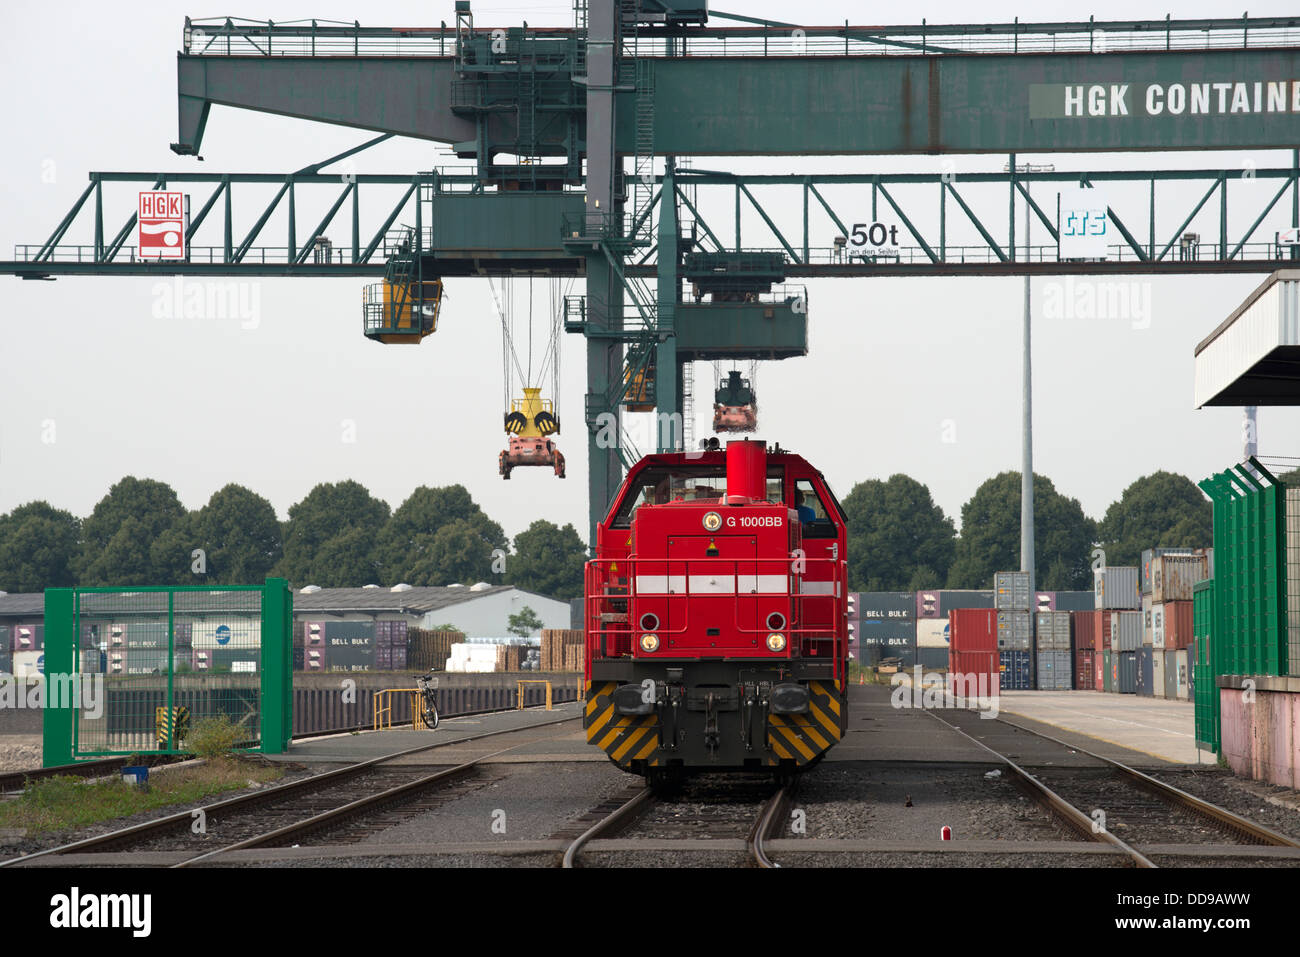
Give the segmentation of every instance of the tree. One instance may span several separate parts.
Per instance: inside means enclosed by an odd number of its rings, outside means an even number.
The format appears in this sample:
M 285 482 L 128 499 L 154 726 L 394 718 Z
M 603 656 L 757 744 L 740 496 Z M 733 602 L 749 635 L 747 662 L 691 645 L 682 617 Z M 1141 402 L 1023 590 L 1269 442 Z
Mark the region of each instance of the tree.
M 352 587 L 378 582 L 378 566 L 375 554 L 376 538 L 390 516 L 388 504 L 372 496 L 364 486 L 352 479 L 336 483 L 320 483 L 303 500 L 291 507 L 283 532 L 283 555 L 275 571 L 298 586 L 314 584 L 324 587 Z
M 245 487 L 232 483 L 213 494 L 208 503 L 197 515 L 198 547 L 204 549 L 207 569 L 207 582 L 215 584 L 261 584 L 282 555 L 280 523 L 270 502 Z
M 524 606 L 519 612 L 509 615 L 507 630 L 512 634 L 522 637 L 528 637 L 534 631 L 543 627 L 543 623 L 529 606 Z
M 1275 476 L 1281 484 L 1290 487 L 1300 487 L 1300 468 L 1296 468 L 1279 474 Z
M 471 584 L 488 579 L 493 574 L 493 550 L 503 549 L 507 543 L 503 533 L 495 522 L 484 519 L 457 519 L 437 530 L 413 570 L 413 577 L 424 584 L 441 585 L 456 583 Z
M 560 599 L 571 599 L 582 595 L 586 548 L 576 529 L 570 523 L 561 528 L 544 519 L 537 519 L 514 539 L 514 554 L 509 558 L 507 580 L 519 587 L 540 594 Z
M 42 500 L 20 505 L 7 515 L 0 517 L 0 590 L 12 592 L 36 592 L 48 588 L 75 585 L 74 563 L 77 557 L 82 523 L 69 512 L 56 509 Z
M 127 516 L 112 537 L 96 554 L 94 569 L 82 580 L 110 586 L 129 586 L 150 585 L 163 580 L 166 573 L 153 563 L 151 553 L 152 539 L 149 528 L 144 522 L 133 516 Z
M 200 585 L 209 583 L 206 576 L 194 572 L 195 558 L 193 551 L 199 547 L 198 512 L 188 512 L 180 517 L 151 543 L 149 553 L 156 577 L 154 583 L 158 585 Z
M 1119 501 L 1112 503 L 1099 526 L 1099 534 L 1105 550 L 1107 565 L 1130 566 L 1139 564 L 1142 550 L 1153 548 L 1205 547 L 1211 544 L 1213 537 L 1213 505 L 1194 483 L 1185 476 L 1163 471 L 1157 471 L 1134 482 L 1125 489 Z
M 962 529 L 948 581 L 949 588 L 992 588 L 995 571 L 1020 568 L 1020 530 L 1021 480 L 1019 472 L 1004 472 L 984 482 L 962 509 Z M 1091 588 L 1091 550 L 1096 537 L 1096 524 L 1085 515 L 1078 501 L 1059 494 L 1050 479 L 1036 474 L 1034 480 L 1035 546 L 1036 586 L 1046 590 L 1086 590 Z
M 423 486 L 416 489 L 393 514 L 380 533 L 376 550 L 385 584 L 442 585 L 457 582 L 468 584 L 487 579 L 493 574 L 494 550 L 506 548 L 507 540 L 500 526 L 486 515 L 462 485 L 435 488 Z
M 359 587 L 364 584 L 374 583 L 379 576 L 379 567 L 374 557 L 376 534 L 372 528 L 361 526 L 354 526 L 327 540 L 317 549 L 310 569 L 309 582 L 304 578 L 304 583 L 316 584 L 322 587 Z
M 927 487 L 906 475 L 896 474 L 885 481 L 873 480 L 857 483 L 842 503 L 848 520 L 848 554 L 850 589 L 865 591 L 908 590 L 934 586 L 946 577 L 954 558 L 956 533 L 953 523 L 934 502 Z
M 173 489 L 165 483 L 127 476 L 113 486 L 82 525 L 82 550 L 76 565 L 78 579 L 82 585 L 150 585 L 168 578 L 169 569 L 154 564 L 151 555 L 153 544 L 186 513 Z

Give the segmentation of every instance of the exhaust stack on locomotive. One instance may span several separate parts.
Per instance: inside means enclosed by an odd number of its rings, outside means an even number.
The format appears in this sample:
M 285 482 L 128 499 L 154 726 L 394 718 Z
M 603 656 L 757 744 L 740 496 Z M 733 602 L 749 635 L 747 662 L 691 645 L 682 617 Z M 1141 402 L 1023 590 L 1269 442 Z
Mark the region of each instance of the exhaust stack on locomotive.
M 755 440 L 729 441 L 725 452 L 650 455 L 632 468 L 598 534 L 596 558 L 588 564 L 585 593 L 588 740 L 624 769 L 656 780 L 701 768 L 724 770 L 769 769 L 785 775 L 815 762 L 844 732 L 848 634 L 844 515 L 821 475 L 802 458 Z
M 726 446 L 726 476 L 727 504 L 737 505 L 765 500 L 766 494 L 766 447 L 763 441 L 742 440 L 728 442 Z

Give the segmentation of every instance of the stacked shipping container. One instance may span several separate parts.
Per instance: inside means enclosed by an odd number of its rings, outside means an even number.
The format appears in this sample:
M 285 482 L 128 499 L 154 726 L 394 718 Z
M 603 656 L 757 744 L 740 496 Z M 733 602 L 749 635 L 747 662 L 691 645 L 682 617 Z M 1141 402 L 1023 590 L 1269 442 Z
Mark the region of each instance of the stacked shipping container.
M 1002 677 L 1002 688 L 1009 690 L 1031 690 L 1034 686 L 1033 623 L 1032 600 L 1028 573 L 1014 571 L 1005 571 L 995 573 L 995 606 L 997 613 L 997 646 L 1000 656 L 999 665 Z
M 295 643 L 301 642 L 301 654 L 295 649 L 295 666 L 307 671 L 341 671 L 358 672 L 407 670 L 409 663 L 408 641 L 410 628 L 405 620 L 357 620 L 353 621 L 308 621 L 300 623 Z
M 854 626 L 860 664 L 872 666 L 885 662 L 896 664 L 903 669 L 912 667 L 917 661 L 915 612 L 916 606 L 916 594 L 911 592 L 856 593 L 851 622 Z
M 1103 690 L 1104 652 L 1110 648 L 1111 617 L 1108 612 L 1091 610 L 1070 612 L 1075 654 L 1076 687 L 1080 689 Z
M 1213 549 L 1154 549 L 1144 552 L 1141 568 L 1109 567 L 1095 571 L 1094 611 L 1074 611 L 1071 617 L 1074 646 L 1074 672 L 1076 687 L 1111 692 L 1186 699 L 1189 693 L 1192 660 L 1188 650 L 1193 640 L 1191 591 L 1213 565 Z M 1039 622 L 1039 649 L 1041 653 L 1043 621 Z
M 1064 611 L 1038 612 L 1036 620 L 1037 655 L 1036 659 L 1038 679 L 1037 686 L 1040 690 L 1071 690 L 1074 686 L 1075 663 L 1071 652 L 1072 634 L 1070 613 Z
M 1143 607 L 1140 589 L 1139 570 L 1136 566 L 1105 566 L 1094 571 L 1094 605 L 1103 614 L 1110 613 L 1110 633 L 1103 649 L 1103 675 L 1105 690 L 1123 693 L 1137 693 L 1140 670 L 1139 654 L 1143 638 Z
M 999 612 L 992 609 L 959 608 L 952 611 L 949 621 L 951 643 L 949 653 L 948 670 L 950 674 L 967 677 L 972 676 L 993 694 L 1000 688 L 1001 660 L 998 648 L 999 640 Z
M 1198 583 L 1209 578 L 1213 549 L 1153 549 L 1143 553 L 1143 571 L 1144 607 L 1148 609 L 1144 635 L 1143 662 L 1139 692 L 1144 695 L 1174 699 L 1178 695 L 1179 651 L 1185 651 L 1193 639 L 1193 590 Z M 1187 662 L 1183 654 L 1184 676 Z

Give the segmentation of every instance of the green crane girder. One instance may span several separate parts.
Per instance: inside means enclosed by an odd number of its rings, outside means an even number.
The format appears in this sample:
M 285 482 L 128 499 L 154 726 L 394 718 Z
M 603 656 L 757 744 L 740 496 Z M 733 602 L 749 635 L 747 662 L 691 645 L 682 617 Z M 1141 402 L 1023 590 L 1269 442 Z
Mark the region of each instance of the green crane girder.
M 1300 77 L 1300 54 L 1294 46 L 1295 17 L 1219 20 L 866 28 L 692 28 L 640 37 L 624 52 L 654 61 L 654 152 L 659 155 L 784 155 L 1292 148 L 1297 140 L 1296 77 Z M 494 112 L 485 138 L 475 118 L 456 111 L 452 92 L 460 74 L 452 30 L 286 26 L 223 21 L 178 55 L 179 133 L 174 150 L 198 153 L 210 106 L 227 105 L 449 143 L 466 155 L 486 143 L 504 148 L 517 141 L 516 114 Z M 550 68 L 574 70 L 578 61 L 563 56 L 579 44 L 574 30 L 528 30 L 515 42 L 557 47 Z M 615 147 L 622 154 L 636 153 L 636 88 L 617 91 Z M 562 114 L 578 105 L 562 85 L 550 102 L 542 95 L 536 109 Z M 475 69 L 491 66 L 492 30 L 477 30 L 473 37 L 483 53 Z M 568 142 L 568 127 L 558 123 L 542 141 L 557 151 Z M 1285 85 L 1285 109 L 1270 109 L 1268 83 Z M 1193 86 L 1209 86 L 1208 110 L 1192 112 Z M 513 67 L 518 46 L 503 43 L 501 71 Z M 1174 84 L 1182 87 L 1180 112 L 1165 103 Z M 663 56 L 668 35 L 676 38 L 675 56 Z M 1235 84 L 1244 84 L 1247 102 L 1240 108 Z M 579 148 L 585 147 L 582 119 L 576 118 Z
M 1279 247 L 1272 233 L 1300 225 L 1300 160 L 1294 150 L 1292 166 L 1283 168 L 1045 172 L 736 175 L 703 171 L 677 171 L 676 203 L 693 217 L 696 242 L 722 249 L 777 253 L 785 259 L 784 275 L 795 278 L 915 275 L 990 275 L 1266 273 L 1295 262 L 1297 247 Z M 546 246 L 535 270 L 582 275 L 591 249 L 620 261 L 623 253 L 604 233 L 572 241 L 560 235 L 574 228 L 562 214 L 564 196 L 581 207 L 582 193 L 516 195 L 484 190 L 474 174 L 433 171 L 412 176 L 383 174 L 150 172 L 97 172 L 44 243 L 16 244 L 14 261 L 0 262 L 0 271 L 21 276 L 173 274 L 176 270 L 205 275 L 383 275 L 385 258 L 396 250 L 390 234 L 394 221 L 414 221 L 418 188 L 429 274 L 509 275 L 528 270 L 527 243 Z M 1115 190 L 1110 211 L 1126 232 L 1104 261 L 1062 261 L 1057 257 L 1055 208 L 1044 208 L 1044 191 L 1083 183 Z M 141 263 L 129 242 L 137 190 L 166 187 L 211 190 L 190 221 L 188 263 Z M 310 233 L 290 232 L 281 243 L 264 237 L 262 227 L 282 206 L 292 208 L 304 189 L 334 195 L 326 214 Z M 833 238 L 849 236 L 853 223 L 896 218 L 901 236 L 896 257 L 856 256 Z M 623 285 L 658 275 L 658 242 L 613 272 Z M 1027 245 L 1010 197 L 1029 202 L 1045 241 Z M 533 238 L 521 242 L 518 222 L 497 214 L 496 205 L 523 204 L 534 219 Z M 269 204 L 238 201 L 241 186 L 280 185 Z M 334 243 L 328 259 L 316 255 L 316 241 L 337 224 L 349 239 Z M 1195 203 L 1163 197 L 1157 186 L 1193 185 L 1199 198 Z M 516 257 L 448 258 L 468 245 L 480 250 L 515 250 Z M 113 237 L 105 239 L 106 202 L 126 223 Z M 494 214 L 467 218 L 462 207 L 477 196 Z M 653 314 L 655 305 L 641 292 L 633 303 L 641 315 Z M 663 175 L 658 177 L 648 217 L 661 205 Z M 1191 245 L 1180 242 L 1194 220 L 1203 231 Z M 791 215 L 790 189 L 800 192 L 802 216 Z M 760 221 L 747 227 L 741 213 L 751 209 Z M 365 193 L 369 215 L 363 228 L 360 196 Z M 1246 224 L 1231 227 L 1244 208 Z M 439 232 L 453 236 L 439 247 Z

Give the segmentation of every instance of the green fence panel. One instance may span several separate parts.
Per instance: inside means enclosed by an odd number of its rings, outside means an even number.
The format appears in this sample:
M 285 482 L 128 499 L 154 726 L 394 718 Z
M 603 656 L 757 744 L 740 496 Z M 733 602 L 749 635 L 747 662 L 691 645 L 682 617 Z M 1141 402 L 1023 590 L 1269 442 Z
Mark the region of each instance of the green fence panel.
M 1193 591 L 1193 631 L 1195 643 L 1195 660 L 1191 663 L 1194 695 L 1195 736 L 1198 747 L 1218 753 L 1219 747 L 1220 710 L 1218 690 L 1209 665 L 1210 646 L 1214 607 L 1215 583 L 1214 578 L 1195 584 Z
M 46 589 L 45 598 L 45 670 L 47 690 L 58 681 L 57 676 L 75 674 L 73 664 L 76 637 L 74 608 L 75 598 L 73 588 Z M 47 767 L 69 764 L 74 760 L 73 745 L 73 733 L 78 711 L 77 702 L 47 694 L 43 711 L 43 764 Z
M 1222 742 L 1217 677 L 1224 675 L 1284 675 L 1289 673 L 1287 590 L 1287 528 L 1285 487 L 1254 457 L 1198 484 L 1213 501 L 1215 561 L 1216 571 L 1212 583 L 1195 591 L 1198 647 L 1194 676 L 1196 684 L 1196 731 L 1198 741 L 1218 752 Z
M 146 752 L 176 754 L 188 752 L 188 737 L 202 719 L 225 716 L 243 728 L 242 749 L 280 754 L 287 748 L 292 721 L 291 594 L 284 579 L 269 579 L 264 585 L 244 586 L 49 589 L 46 593 L 46 698 L 67 678 L 81 692 L 46 708 L 44 730 L 46 767 L 89 758 Z

